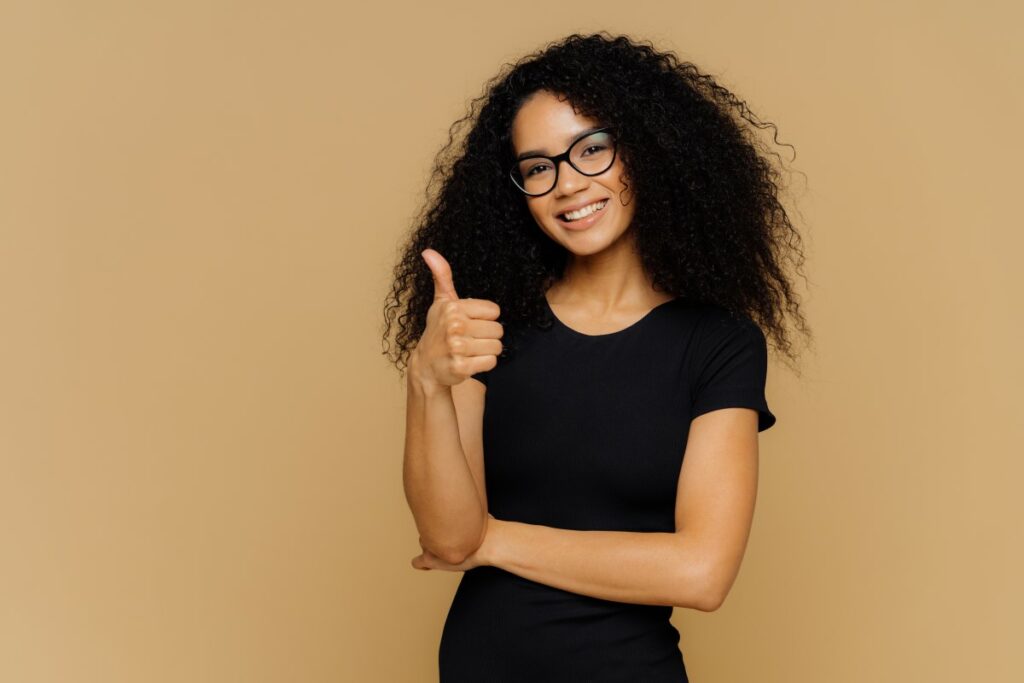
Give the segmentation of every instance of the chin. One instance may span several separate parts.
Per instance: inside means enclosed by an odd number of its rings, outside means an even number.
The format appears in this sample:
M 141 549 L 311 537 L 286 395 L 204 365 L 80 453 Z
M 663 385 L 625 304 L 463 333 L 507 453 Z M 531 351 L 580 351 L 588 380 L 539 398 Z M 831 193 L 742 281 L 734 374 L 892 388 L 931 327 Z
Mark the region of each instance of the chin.
M 574 233 L 559 226 L 548 229 L 547 234 L 554 241 L 576 256 L 588 256 L 597 254 L 611 247 L 625 237 L 629 231 L 628 226 L 595 226 L 595 230 L 586 230 L 579 233 Z

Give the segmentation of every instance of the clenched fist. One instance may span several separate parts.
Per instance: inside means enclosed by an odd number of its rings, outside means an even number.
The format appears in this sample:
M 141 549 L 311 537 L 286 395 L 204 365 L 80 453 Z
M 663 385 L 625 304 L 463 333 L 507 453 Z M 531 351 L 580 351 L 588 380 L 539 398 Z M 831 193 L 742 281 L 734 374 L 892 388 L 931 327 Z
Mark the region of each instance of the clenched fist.
M 427 248 L 421 254 L 431 271 L 434 285 L 434 299 L 428 311 L 425 329 L 412 353 L 411 363 L 421 381 L 437 385 L 456 385 L 475 373 L 493 369 L 496 365 L 498 356 L 502 351 L 503 325 L 496 321 L 500 314 L 500 307 L 494 301 L 472 298 L 460 299 L 455 291 L 450 265 L 438 251 Z

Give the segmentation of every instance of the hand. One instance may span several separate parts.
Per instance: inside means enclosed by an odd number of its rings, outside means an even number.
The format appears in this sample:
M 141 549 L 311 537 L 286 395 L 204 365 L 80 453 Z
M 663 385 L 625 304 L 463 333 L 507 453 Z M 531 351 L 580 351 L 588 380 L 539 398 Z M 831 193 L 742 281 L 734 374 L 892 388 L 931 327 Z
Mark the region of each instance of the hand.
M 423 552 L 412 559 L 411 564 L 413 568 L 423 570 L 467 571 L 476 567 L 490 565 L 489 554 L 493 545 L 495 532 L 498 522 L 489 512 L 484 540 L 479 548 L 462 562 L 458 564 L 451 564 L 442 560 L 425 548 L 420 539 L 420 545 Z
M 497 357 L 502 351 L 503 326 L 497 320 L 500 314 L 500 307 L 493 301 L 473 298 L 459 299 L 454 287 L 450 265 L 441 254 L 432 249 L 425 249 L 421 254 L 432 273 L 434 284 L 434 299 L 428 311 L 425 330 L 413 350 L 416 376 L 422 381 L 440 385 L 454 385 L 460 383 L 473 374 L 492 369 L 497 365 Z

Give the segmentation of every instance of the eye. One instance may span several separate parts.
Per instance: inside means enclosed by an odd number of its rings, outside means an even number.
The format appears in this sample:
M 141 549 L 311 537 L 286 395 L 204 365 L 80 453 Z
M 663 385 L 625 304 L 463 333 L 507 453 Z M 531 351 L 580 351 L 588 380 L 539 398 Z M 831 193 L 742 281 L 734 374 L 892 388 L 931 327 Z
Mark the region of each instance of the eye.
M 584 154 L 590 150 L 594 150 L 595 149 L 599 151 L 606 149 L 607 148 L 601 145 L 590 145 L 584 150 Z
M 535 174 L 534 172 L 537 171 L 546 170 L 547 165 L 542 163 L 543 164 L 537 164 L 533 166 L 529 169 L 525 175 L 528 177 Z

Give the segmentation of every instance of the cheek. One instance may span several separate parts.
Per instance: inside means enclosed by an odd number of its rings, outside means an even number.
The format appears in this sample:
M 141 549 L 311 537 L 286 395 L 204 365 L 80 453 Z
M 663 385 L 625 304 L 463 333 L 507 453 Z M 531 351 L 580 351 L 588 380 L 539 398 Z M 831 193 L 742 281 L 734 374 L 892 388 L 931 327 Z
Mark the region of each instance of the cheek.
M 547 210 L 546 203 L 541 201 L 531 201 L 526 204 L 533 218 L 538 224 L 542 223 L 547 215 Z
M 619 202 L 621 204 L 624 197 L 628 201 L 631 193 L 630 190 L 632 182 L 629 178 L 625 168 L 620 165 L 618 160 L 616 163 L 617 168 L 614 177 L 614 189 L 616 196 L 620 197 Z
M 615 195 L 615 209 L 618 217 L 617 222 L 621 227 L 625 228 L 631 225 L 635 216 L 635 199 L 628 190 L 624 191 L 620 188 Z

